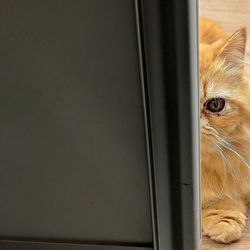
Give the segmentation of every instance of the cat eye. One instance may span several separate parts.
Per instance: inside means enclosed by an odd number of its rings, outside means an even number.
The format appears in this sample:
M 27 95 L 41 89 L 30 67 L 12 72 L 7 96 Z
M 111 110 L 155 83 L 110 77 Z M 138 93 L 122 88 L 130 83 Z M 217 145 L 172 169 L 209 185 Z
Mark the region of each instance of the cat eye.
M 215 98 L 208 100 L 206 104 L 206 108 L 211 112 L 219 112 L 223 110 L 225 106 L 225 100 L 222 98 Z

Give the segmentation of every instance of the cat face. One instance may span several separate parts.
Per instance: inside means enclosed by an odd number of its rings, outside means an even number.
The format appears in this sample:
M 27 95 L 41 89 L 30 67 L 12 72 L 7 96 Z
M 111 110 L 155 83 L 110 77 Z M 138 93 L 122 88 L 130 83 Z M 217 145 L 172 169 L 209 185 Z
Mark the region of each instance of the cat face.
M 246 127 L 249 121 L 250 98 L 249 83 L 244 79 L 243 70 L 246 39 L 246 33 L 245 29 L 241 29 L 225 40 L 220 40 L 211 44 L 200 44 L 200 101 L 201 147 L 202 154 L 218 152 L 219 148 L 227 143 L 231 143 L 240 138 L 246 136 Z

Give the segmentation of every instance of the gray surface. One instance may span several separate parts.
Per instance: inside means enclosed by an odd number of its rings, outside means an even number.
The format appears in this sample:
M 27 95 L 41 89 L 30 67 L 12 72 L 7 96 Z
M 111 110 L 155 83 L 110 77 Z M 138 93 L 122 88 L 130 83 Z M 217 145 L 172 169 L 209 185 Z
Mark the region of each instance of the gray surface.
M 147 67 L 150 66 L 147 61 L 146 58 L 149 54 L 146 48 L 146 44 L 149 40 L 145 41 L 144 32 L 148 33 L 152 36 L 152 32 L 148 32 L 145 28 L 145 21 L 144 17 L 145 11 L 142 1 L 138 0 L 135 0 L 136 17 L 137 27 L 138 49 L 139 53 L 140 65 L 140 70 L 142 86 L 143 99 L 144 111 L 145 131 L 146 143 L 147 147 L 148 169 L 149 180 L 150 194 L 151 206 L 152 224 L 153 242 L 153 246 L 155 250 L 159 249 L 158 239 L 157 220 L 156 222 L 157 217 L 156 208 L 155 190 L 154 175 L 154 166 L 152 150 L 152 143 L 151 136 L 152 136 L 150 115 L 148 85 L 147 79 L 148 69 Z M 155 5 L 151 4 L 151 9 Z M 159 63 L 157 66 L 159 67 Z
M 153 154 L 154 158 L 154 166 L 156 201 L 157 220 L 156 220 L 159 249 L 164 250 L 180 249 L 193 250 L 199 250 L 200 232 L 199 176 L 199 100 L 198 70 L 197 0 L 168 0 L 164 1 L 158 0 L 143 0 L 144 21 L 147 57 L 147 78 L 150 91 L 149 96 L 151 113 Z
M 181 195 L 182 224 L 183 246 L 183 250 L 200 250 L 201 231 L 200 228 L 200 213 L 201 209 L 200 204 L 200 150 L 199 114 L 200 110 L 199 105 L 199 54 L 198 50 L 199 46 L 198 41 L 198 0 L 186 0 L 184 5 L 182 0 L 175 0 L 175 7 L 178 11 L 175 22 L 176 26 L 176 38 L 177 54 L 178 76 L 177 86 L 178 94 L 178 109 L 180 145 Z
M 169 160 L 167 153 L 168 149 L 167 142 L 168 134 L 167 136 L 166 98 L 165 87 L 166 83 L 164 80 L 163 63 L 162 38 L 163 37 L 160 17 L 161 5 L 161 0 L 150 1 L 152 0 L 143 1 L 144 18 L 145 28 L 145 37 L 147 42 L 147 46 L 148 72 L 147 71 L 149 90 L 152 126 L 152 137 L 153 145 L 155 184 L 157 221 L 155 222 L 157 227 L 155 234 L 156 239 L 155 243 L 160 250 L 172 250 L 173 248 L 172 232 L 171 223 L 170 191 L 169 170 L 167 165 Z
M 189 0 L 188 5 L 189 3 L 189 22 L 190 38 L 189 36 L 190 43 L 190 47 L 189 47 L 191 55 L 190 62 L 191 60 L 191 76 L 190 74 L 191 82 L 191 107 L 192 113 L 191 117 L 192 129 L 192 134 L 193 138 L 192 143 L 192 152 L 193 162 L 192 166 L 193 186 L 193 210 L 189 211 L 189 212 L 193 213 L 194 227 L 194 246 L 196 250 L 201 249 L 201 239 L 202 235 L 201 226 L 201 190 L 200 167 L 200 121 L 199 114 L 200 110 L 199 83 L 199 70 L 198 31 L 199 31 L 198 24 L 198 0 Z M 188 222 L 185 229 L 187 233 L 189 229 Z M 184 216 L 188 217 L 189 213 Z
M 0 249 L 3 250 L 54 250 L 152 250 L 152 248 L 137 247 L 133 247 L 125 246 L 126 247 L 120 246 L 110 246 L 92 245 L 88 245 L 68 244 L 52 243 L 48 243 L 20 242 L 11 242 L 5 241 L 7 242 L 0 242 Z
M 0 129 L 0 237 L 23 237 L 113 241 L 152 242 L 152 237 L 146 155 L 141 94 L 137 53 L 134 1 L 110 0 L 105 1 L 93 0 L 0 0 L 0 112 L 1 116 Z

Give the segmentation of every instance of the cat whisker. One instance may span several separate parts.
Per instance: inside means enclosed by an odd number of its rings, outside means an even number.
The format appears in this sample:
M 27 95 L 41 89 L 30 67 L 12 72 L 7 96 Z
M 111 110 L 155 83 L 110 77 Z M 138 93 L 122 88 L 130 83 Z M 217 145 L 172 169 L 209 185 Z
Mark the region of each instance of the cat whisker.
M 250 167 L 246 159 L 239 153 L 234 149 L 231 147 L 233 146 L 227 143 L 223 143 L 219 142 L 222 146 L 226 148 L 232 152 L 237 156 L 238 156 L 238 157 L 245 165 L 248 169 L 250 173 Z
M 241 141 L 247 139 L 244 137 L 237 137 L 239 138 L 232 137 L 228 135 L 223 135 L 224 131 L 221 129 L 217 127 L 216 126 L 216 131 L 219 136 L 220 134 L 220 138 L 221 136 L 224 140 L 229 141 L 237 142 L 241 144 L 243 142 Z
M 238 174 L 239 178 L 236 177 L 236 173 L 234 168 L 232 167 L 231 163 L 227 157 L 225 156 L 226 152 L 217 144 L 218 149 L 219 147 L 220 154 L 223 160 L 224 166 L 225 167 L 229 169 L 227 170 L 229 170 L 233 181 L 234 189 L 234 199 L 235 203 L 234 206 L 236 210 L 237 206 L 238 194 L 236 186 L 236 182 L 237 178 L 239 180 L 241 179 L 239 175 Z M 220 142 L 216 140 L 218 144 Z M 227 161 L 227 165 L 226 163 Z
M 236 146 L 238 145 L 242 145 L 243 143 L 243 141 L 232 137 L 223 135 L 224 136 L 220 136 L 224 143 L 228 144 L 233 147 L 238 149 L 238 150 L 242 151 L 243 150 L 238 147 L 240 146 Z M 246 149 L 250 150 L 250 148 L 245 146 L 244 144 L 244 149 Z M 231 143 L 233 143 L 237 144 L 235 145 L 233 145 Z M 230 143 L 228 143 L 228 142 L 232 142 Z
M 231 157 L 226 151 L 222 150 L 226 155 L 227 153 L 227 156 L 229 156 L 224 158 L 226 159 L 229 166 L 231 170 L 230 171 L 235 179 L 238 180 L 242 181 L 243 180 L 249 177 L 248 175 L 244 175 L 244 176 L 239 173 L 240 172 L 236 170 L 238 169 L 234 167 L 236 166 L 232 166 L 231 163 L 228 158 L 232 158 Z M 221 141 L 222 142 L 227 145 L 231 146 L 232 148 L 236 147 L 232 145 L 223 140 L 222 136 L 220 139 L 216 139 L 217 143 L 220 143 L 218 144 L 222 145 Z M 235 151 L 234 154 L 237 153 L 244 159 L 247 164 L 247 160 L 238 152 L 234 149 Z M 224 144 L 223 147 L 225 147 L 226 148 Z M 236 177 L 236 173 L 237 171 L 237 175 Z M 237 157 L 239 158 L 238 154 Z M 242 161 L 241 157 L 240 160 Z M 233 151 L 229 150 L 230 151 L 232 152 Z M 249 167 L 248 170 L 249 172 Z M 244 165 L 246 165 L 245 163 Z M 232 172 L 233 170 L 233 174 Z
M 214 142 L 216 147 L 217 147 L 220 153 L 224 164 L 223 163 L 224 169 L 224 177 L 222 187 L 217 196 L 216 199 L 209 203 L 206 207 L 207 208 L 215 204 L 216 202 L 217 204 L 218 199 L 219 201 L 222 196 L 223 196 L 225 187 L 226 186 L 227 172 L 225 161 L 223 157 L 223 155 L 221 147 L 215 142 Z

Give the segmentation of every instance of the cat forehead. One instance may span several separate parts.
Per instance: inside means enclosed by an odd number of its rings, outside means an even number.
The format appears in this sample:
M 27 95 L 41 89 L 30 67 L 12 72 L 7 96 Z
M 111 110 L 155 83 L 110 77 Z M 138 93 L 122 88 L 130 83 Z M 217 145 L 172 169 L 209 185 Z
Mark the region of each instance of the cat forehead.
M 202 81 L 201 79 L 200 84 L 200 97 L 203 99 L 207 99 L 215 97 L 228 97 L 232 94 L 231 92 L 231 88 L 229 88 L 224 84 L 222 84 L 216 81 L 217 80 L 209 79 L 211 80 Z
M 234 73 L 232 69 L 227 68 L 227 67 L 222 60 L 215 60 L 205 66 L 204 70 L 200 70 L 200 96 L 203 98 L 224 97 L 228 97 L 232 96 L 232 92 L 235 87 L 236 87 L 235 82 L 239 81 L 239 77 Z M 202 63 L 201 61 L 201 65 L 202 67 Z

